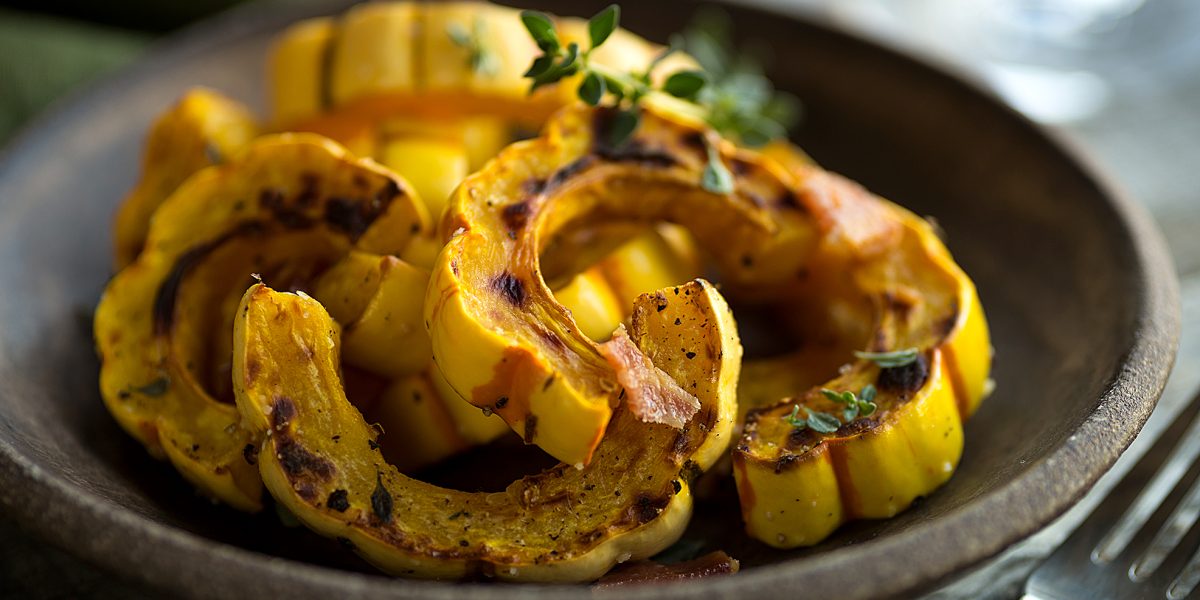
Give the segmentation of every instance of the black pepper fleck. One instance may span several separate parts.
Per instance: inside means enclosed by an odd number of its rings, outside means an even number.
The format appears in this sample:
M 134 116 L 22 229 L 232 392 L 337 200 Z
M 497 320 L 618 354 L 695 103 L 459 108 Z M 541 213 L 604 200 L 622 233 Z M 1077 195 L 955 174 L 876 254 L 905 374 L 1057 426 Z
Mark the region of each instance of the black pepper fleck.
M 348 491 L 344 489 L 337 489 L 330 494 L 327 500 L 326 504 L 329 508 L 339 512 L 343 512 L 349 508 Z

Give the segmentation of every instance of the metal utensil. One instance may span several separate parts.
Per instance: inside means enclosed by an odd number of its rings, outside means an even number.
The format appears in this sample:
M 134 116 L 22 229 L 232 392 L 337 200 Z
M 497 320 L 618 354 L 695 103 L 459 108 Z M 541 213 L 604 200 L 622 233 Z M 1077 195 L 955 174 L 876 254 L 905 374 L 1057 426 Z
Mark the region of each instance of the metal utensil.
M 1200 596 L 1200 524 L 1200 421 L 1200 398 L 1198 394 L 1132 469 L 1076 530 L 1031 576 L 1026 583 L 1025 599 L 1062 600 L 1084 598 L 1165 598 L 1171 600 Z

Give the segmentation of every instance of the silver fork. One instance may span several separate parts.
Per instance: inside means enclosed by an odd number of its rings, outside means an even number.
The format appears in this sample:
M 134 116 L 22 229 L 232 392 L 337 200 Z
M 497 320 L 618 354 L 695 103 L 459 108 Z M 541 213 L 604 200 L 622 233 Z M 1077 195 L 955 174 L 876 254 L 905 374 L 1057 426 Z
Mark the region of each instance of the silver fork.
M 1025 599 L 1070 600 L 1084 598 L 1165 598 L 1171 600 L 1200 597 L 1200 551 L 1200 459 L 1200 395 L 1196 395 L 1139 461 L 1087 518 L 1034 572 L 1026 582 Z

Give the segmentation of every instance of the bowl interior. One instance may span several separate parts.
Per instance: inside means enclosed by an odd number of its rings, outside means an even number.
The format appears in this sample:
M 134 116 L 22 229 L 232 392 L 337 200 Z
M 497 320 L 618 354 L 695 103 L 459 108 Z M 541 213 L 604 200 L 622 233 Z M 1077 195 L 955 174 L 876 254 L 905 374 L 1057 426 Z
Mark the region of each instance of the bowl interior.
M 936 521 L 1013 482 L 1065 442 L 1091 414 L 1120 371 L 1137 334 L 1147 278 L 1124 216 L 1084 172 L 1028 125 L 964 85 L 906 59 L 821 28 L 744 9 L 734 10 L 737 33 L 767 41 L 776 58 L 771 71 L 776 84 L 803 99 L 804 120 L 794 136 L 820 163 L 921 214 L 936 216 L 957 259 L 976 281 L 992 327 L 997 390 L 968 425 L 966 451 L 957 475 L 943 488 L 893 520 L 854 524 L 815 548 L 779 553 L 745 538 L 732 497 L 700 508 L 688 536 L 742 558 L 746 574 L 785 561 L 794 577 L 802 577 L 809 555 L 853 558 L 855 551 L 892 536 L 917 535 Z M 334 6 L 319 6 L 229 20 L 158 54 L 136 70 L 71 105 L 18 144 L 0 169 L 0 370 L 0 441 L 40 474 L 86 491 L 89 510 L 126 512 L 213 540 L 268 554 L 370 573 L 358 560 L 304 530 L 280 528 L 273 517 L 249 517 L 201 500 L 167 465 L 152 460 L 116 426 L 99 401 L 89 316 L 110 272 L 109 227 L 114 207 L 136 178 L 141 141 L 152 118 L 191 85 L 205 84 L 253 104 L 261 104 L 261 61 L 270 33 L 303 12 L 331 12 Z M 691 2 L 625 3 L 625 24 L 659 41 L 687 23 Z M 144 543 L 131 533 L 146 524 L 135 518 L 125 527 L 94 532 L 113 548 Z M 1132 423 L 1113 435 L 1131 437 L 1154 402 L 1152 393 L 1130 407 Z M 553 7 L 563 14 L 592 14 L 598 3 L 573 2 Z M 9 506 L 21 504 L 20 491 L 0 492 Z M 845 570 L 847 579 L 867 576 L 856 568 Z

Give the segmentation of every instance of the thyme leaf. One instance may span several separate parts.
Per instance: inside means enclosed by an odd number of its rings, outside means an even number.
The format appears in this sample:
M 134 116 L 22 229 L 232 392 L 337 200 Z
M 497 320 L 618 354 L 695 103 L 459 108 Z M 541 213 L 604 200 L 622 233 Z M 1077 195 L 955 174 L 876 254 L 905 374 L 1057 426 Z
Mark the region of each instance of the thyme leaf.
M 827 413 L 812 411 L 806 408 L 808 415 L 808 426 L 815 431 L 822 433 L 833 433 L 841 426 L 841 422 L 834 416 Z
M 595 48 L 603 44 L 619 25 L 620 8 L 619 5 L 613 4 L 602 10 L 590 19 L 588 23 L 589 36 L 590 40 L 590 48 Z
M 722 135 L 740 144 L 753 147 L 762 145 L 773 139 L 783 138 L 799 116 L 799 103 L 794 96 L 778 91 L 764 74 L 763 67 L 767 57 L 753 48 L 738 48 L 733 44 L 729 16 L 718 9 L 700 10 L 683 34 L 673 43 L 695 58 L 708 78 L 707 85 L 696 94 L 695 102 L 707 110 L 706 120 Z
M 468 64 L 474 73 L 486 76 L 493 76 L 499 71 L 499 61 L 492 49 L 483 42 L 485 25 L 484 19 L 476 18 L 470 31 L 458 23 L 449 23 L 446 32 L 453 44 L 468 51 Z
M 708 82 L 707 76 L 701 71 L 691 70 L 674 72 L 668 77 L 663 86 L 663 91 L 676 97 L 687 100 L 694 100 Z
M 842 413 L 844 422 L 849 422 L 860 416 L 868 416 L 874 413 L 878 407 L 874 400 L 877 394 L 877 390 L 873 384 L 868 384 L 857 395 L 851 391 L 838 392 L 827 389 L 821 389 L 822 395 L 832 401 L 844 405 Z
M 820 433 L 833 433 L 842 425 L 836 416 L 823 412 L 813 411 L 807 407 L 803 407 L 794 403 L 792 412 L 785 419 L 791 426 L 802 429 L 806 427 Z M 801 409 L 805 411 L 806 416 L 802 419 L 798 416 Z
M 597 106 L 600 102 L 606 90 L 606 85 L 605 80 L 594 72 L 588 72 L 577 91 L 578 97 L 586 103 L 592 106 Z
M 640 123 L 640 111 L 636 108 L 618 110 L 615 114 L 610 127 L 610 144 L 615 147 L 620 147 L 630 138 Z
M 544 13 L 531 10 L 525 10 L 520 13 L 520 17 L 527 30 L 542 51 L 547 54 L 554 54 L 560 49 L 560 42 L 551 19 Z
M 794 404 L 791 412 L 785 419 L 788 424 L 798 428 L 803 428 L 807 426 L 806 419 L 799 419 L 798 414 L 801 408 L 799 404 Z
M 854 351 L 854 356 L 860 359 L 873 362 L 882 368 L 893 368 L 906 366 L 913 363 L 917 360 L 919 353 L 917 348 L 913 347 L 901 350 L 882 352 Z
M 707 161 L 703 173 L 701 183 L 702 188 L 712 193 L 725 195 L 733 192 L 734 186 L 733 176 L 725 166 L 718 152 L 712 143 L 708 141 L 706 145 L 707 151 Z

